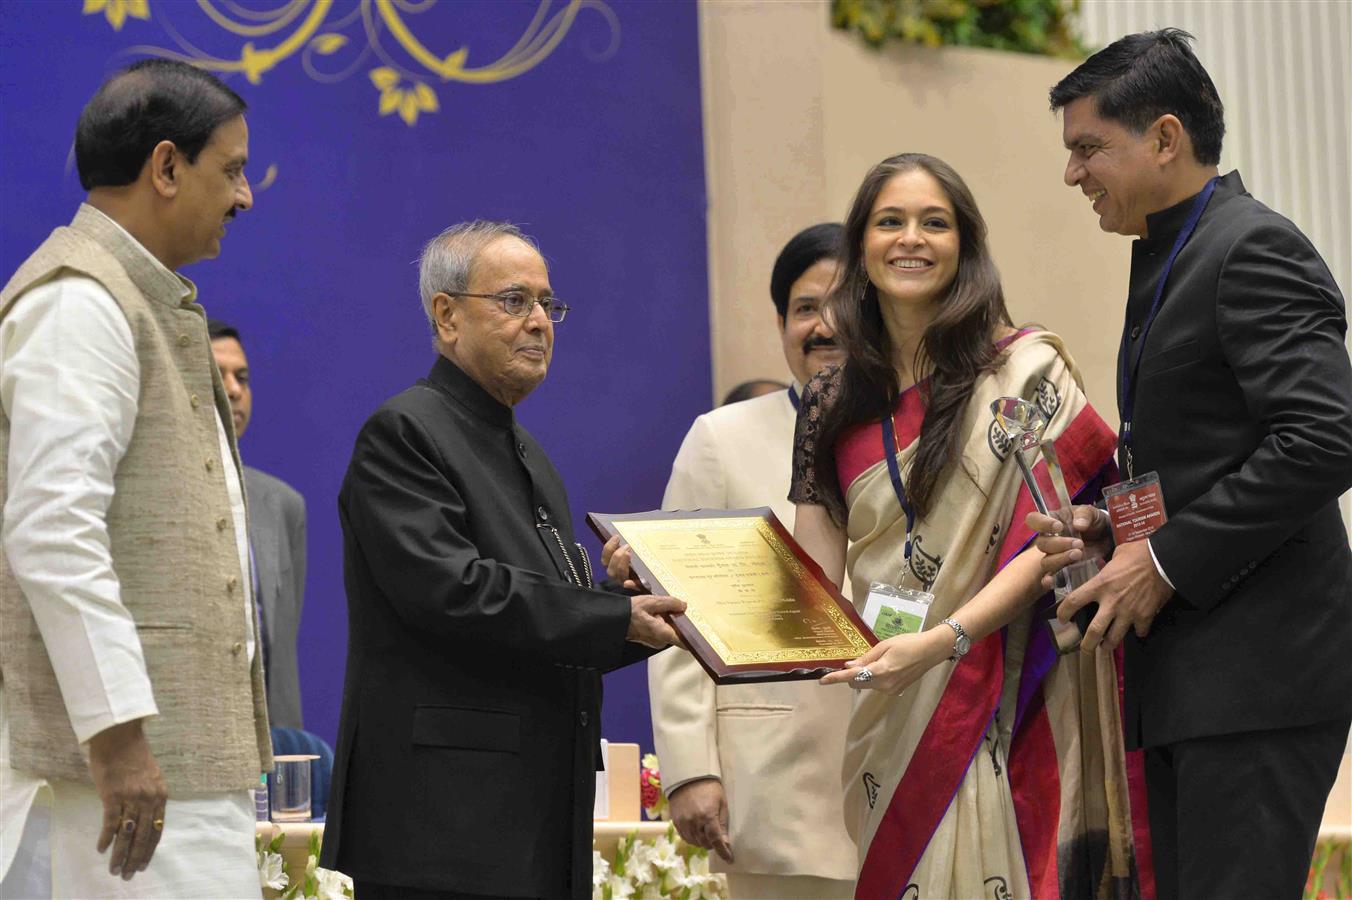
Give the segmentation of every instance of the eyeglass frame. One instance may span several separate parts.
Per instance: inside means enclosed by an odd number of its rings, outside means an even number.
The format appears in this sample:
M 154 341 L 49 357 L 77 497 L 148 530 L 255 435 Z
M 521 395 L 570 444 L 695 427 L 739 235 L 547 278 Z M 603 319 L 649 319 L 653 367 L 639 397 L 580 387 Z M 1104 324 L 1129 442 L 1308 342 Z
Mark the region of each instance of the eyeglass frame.
M 449 297 L 466 297 L 496 300 L 506 314 L 519 318 L 528 318 L 536 306 L 542 308 L 551 323 L 557 324 L 562 322 L 571 308 L 568 304 L 563 303 L 553 296 L 531 299 L 529 304 L 520 312 L 512 312 L 508 307 L 508 299 L 503 294 L 519 293 L 526 297 L 530 296 L 524 291 L 513 289 L 492 294 L 476 293 L 461 291 L 442 291 Z M 556 310 L 559 318 L 553 317 Z M 549 302 L 549 308 L 545 307 L 545 302 Z

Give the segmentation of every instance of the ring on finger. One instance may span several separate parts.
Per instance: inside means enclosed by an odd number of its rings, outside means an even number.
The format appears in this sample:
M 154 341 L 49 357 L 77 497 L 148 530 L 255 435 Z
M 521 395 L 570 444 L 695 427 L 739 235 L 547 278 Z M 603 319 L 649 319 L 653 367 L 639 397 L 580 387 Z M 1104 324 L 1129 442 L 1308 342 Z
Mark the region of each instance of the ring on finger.
M 136 828 L 136 823 L 134 817 L 129 816 L 120 821 L 119 828 L 125 833 L 130 834 L 134 832 Z
M 874 679 L 874 675 L 868 667 L 862 667 L 857 672 L 852 679 L 853 683 L 860 685 L 866 684 Z
M 157 831 L 162 831 L 164 824 L 163 818 L 157 818 L 152 821 L 152 827 Z

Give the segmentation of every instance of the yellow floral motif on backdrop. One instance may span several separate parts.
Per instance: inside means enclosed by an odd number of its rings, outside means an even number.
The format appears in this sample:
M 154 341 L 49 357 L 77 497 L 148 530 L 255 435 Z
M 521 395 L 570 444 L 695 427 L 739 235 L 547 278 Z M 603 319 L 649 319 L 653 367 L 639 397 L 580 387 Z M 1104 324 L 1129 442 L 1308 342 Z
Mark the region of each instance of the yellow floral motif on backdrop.
M 603 0 L 541 0 L 528 26 L 513 46 L 494 61 L 476 67 L 469 64 L 470 48 L 462 45 L 446 53 L 427 45 L 425 32 L 420 38 L 418 17 L 436 5 L 437 0 L 291 0 L 258 10 L 236 0 L 197 0 L 193 3 L 140 0 L 84 0 L 84 15 L 103 13 L 114 30 L 119 32 L 129 17 L 158 24 L 176 48 L 147 45 L 129 46 L 125 52 L 178 59 L 220 74 L 240 73 L 252 84 L 261 84 L 266 74 L 295 56 L 306 73 L 318 83 L 337 83 L 364 69 L 377 93 L 375 108 L 382 117 L 396 114 L 409 126 L 415 126 L 421 114 L 438 112 L 441 104 L 432 83 L 490 84 L 515 78 L 539 65 L 558 47 L 583 11 L 591 11 L 603 18 L 610 30 L 609 45 L 598 53 L 588 52 L 598 62 L 613 55 L 619 44 L 619 21 Z M 208 52 L 185 38 L 172 19 L 184 17 L 186 10 L 200 17 L 233 46 L 227 52 Z
M 88 15 L 103 12 L 108 21 L 115 31 L 120 31 L 127 17 L 145 20 L 150 18 L 148 0 L 84 0 L 83 14 Z

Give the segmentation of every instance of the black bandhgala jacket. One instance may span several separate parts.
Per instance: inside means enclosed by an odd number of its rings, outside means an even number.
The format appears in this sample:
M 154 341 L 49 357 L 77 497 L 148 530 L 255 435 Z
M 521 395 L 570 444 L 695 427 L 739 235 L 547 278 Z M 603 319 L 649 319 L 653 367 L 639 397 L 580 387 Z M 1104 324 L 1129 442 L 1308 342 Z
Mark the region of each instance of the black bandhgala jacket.
M 1313 245 L 1292 223 L 1253 199 L 1234 171 L 1220 181 L 1195 231 L 1174 264 L 1154 326 L 1141 335 L 1159 275 L 1193 202 L 1192 198 L 1147 218 L 1148 238 L 1134 242 L 1124 341 L 1129 361 L 1139 362 L 1134 416 L 1133 458 L 1135 474 L 1158 470 L 1170 519 L 1151 539 L 1152 550 L 1176 591 L 1143 641 L 1130 634 L 1125 643 L 1125 723 L 1128 747 L 1151 747 L 1197 737 L 1309 725 L 1352 714 L 1352 557 L 1337 500 L 1352 484 L 1352 372 L 1345 343 L 1346 319 L 1343 297 Z
M 512 413 L 448 360 L 439 357 L 428 378 L 384 403 L 360 431 L 339 497 L 349 618 L 349 644 L 342 713 L 321 864 L 372 882 L 476 894 L 554 898 L 591 896 L 592 813 L 601 705 L 601 673 L 644 657 L 652 651 L 626 641 L 631 600 L 592 588 L 589 570 L 574 540 L 567 497 L 559 474 L 535 440 L 516 422 Z

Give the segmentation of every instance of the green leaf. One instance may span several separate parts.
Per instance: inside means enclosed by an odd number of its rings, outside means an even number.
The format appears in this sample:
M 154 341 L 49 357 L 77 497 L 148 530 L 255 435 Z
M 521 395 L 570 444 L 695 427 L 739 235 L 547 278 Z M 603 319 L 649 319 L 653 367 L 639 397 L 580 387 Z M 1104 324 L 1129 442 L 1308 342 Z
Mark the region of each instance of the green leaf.
M 877 47 L 890 40 L 934 46 L 957 45 L 985 47 L 1052 56 L 1084 57 L 1088 52 L 1073 31 L 1072 22 L 1079 9 L 1079 0 L 831 0 L 831 22 L 833 27 L 857 33 L 869 46 Z

